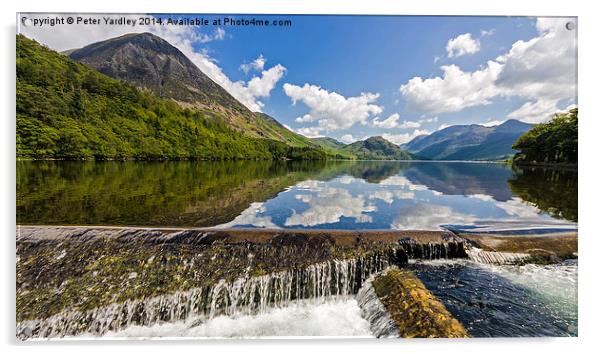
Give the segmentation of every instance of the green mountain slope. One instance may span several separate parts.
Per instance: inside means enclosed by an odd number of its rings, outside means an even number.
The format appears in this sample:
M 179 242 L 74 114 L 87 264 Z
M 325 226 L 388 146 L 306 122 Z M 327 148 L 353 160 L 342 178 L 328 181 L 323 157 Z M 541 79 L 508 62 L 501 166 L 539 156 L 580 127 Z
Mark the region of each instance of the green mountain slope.
M 342 148 L 341 150 L 347 153 L 355 155 L 358 159 L 371 160 L 413 160 L 418 158 L 416 156 L 403 150 L 398 146 L 379 136 L 375 137 L 372 137 L 362 141 L 358 141 Z
M 149 90 L 157 96 L 174 100 L 184 107 L 191 107 L 209 112 L 218 112 L 223 120 L 233 129 L 251 137 L 265 138 L 284 142 L 291 146 L 306 147 L 314 146 L 308 138 L 290 131 L 268 115 L 251 111 L 206 75 L 187 57 L 179 50 L 163 39 L 150 33 L 140 33 L 126 35 L 91 44 L 80 49 L 73 50 L 68 54 L 71 58 L 87 65 L 110 77 L 126 81 L 138 87 Z
M 57 158 L 80 159 L 85 158 L 108 159 L 136 158 L 141 159 L 257 159 L 289 158 L 298 159 L 323 159 L 327 157 L 323 150 L 310 147 L 290 146 L 281 141 L 253 137 L 233 129 L 222 112 L 205 109 L 184 108 L 172 100 L 159 99 L 150 92 L 140 90 L 129 84 L 113 79 L 40 45 L 36 42 L 19 35 L 16 42 L 16 100 L 17 156 L 33 158 Z
M 338 149 L 342 148 L 347 145 L 346 144 L 338 141 L 336 139 L 328 137 L 320 137 L 316 138 L 311 138 L 310 140 L 314 143 L 320 145 L 320 146 L 329 148 Z
M 334 139 L 329 137 L 319 137 L 317 138 L 311 138 L 311 142 L 319 146 L 329 154 L 334 156 L 339 159 L 355 159 L 356 157 L 355 155 L 347 151 L 342 150 L 347 145 Z

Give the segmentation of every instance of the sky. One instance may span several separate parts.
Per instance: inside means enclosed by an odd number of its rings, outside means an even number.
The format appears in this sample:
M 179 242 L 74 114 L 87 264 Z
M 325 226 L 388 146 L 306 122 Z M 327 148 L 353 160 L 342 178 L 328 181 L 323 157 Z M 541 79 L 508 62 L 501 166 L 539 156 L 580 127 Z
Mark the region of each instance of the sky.
M 250 109 L 271 115 L 290 129 L 309 137 L 328 136 L 347 143 L 379 135 L 397 144 L 405 143 L 419 135 L 428 134 L 451 125 L 464 124 L 497 125 L 511 118 L 537 124 L 550 119 L 554 113 L 564 111 L 577 104 L 577 19 L 571 18 L 416 16 L 219 15 L 90 15 L 22 14 L 18 31 L 58 51 L 76 48 L 131 32 L 150 32 L 160 36 L 181 50 L 205 73 Z M 98 19 L 99 24 L 40 24 L 33 21 L 67 16 Z M 137 20 L 141 16 L 151 19 L 162 19 L 162 24 L 105 25 L 104 18 Z M 225 24 L 224 19 L 241 20 L 290 21 L 290 24 L 263 26 Z M 165 23 L 169 19 L 205 19 L 209 24 L 193 25 L 176 25 Z

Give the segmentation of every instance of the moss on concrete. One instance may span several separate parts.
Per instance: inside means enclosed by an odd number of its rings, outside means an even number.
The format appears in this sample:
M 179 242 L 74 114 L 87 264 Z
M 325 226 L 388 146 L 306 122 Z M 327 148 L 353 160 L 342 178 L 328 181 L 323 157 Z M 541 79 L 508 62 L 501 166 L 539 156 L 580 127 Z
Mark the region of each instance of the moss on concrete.
M 425 286 L 411 271 L 403 269 L 392 269 L 384 274 L 376 277 L 372 284 L 378 297 L 388 311 L 391 318 L 399 329 L 400 336 L 406 338 L 432 338 L 436 337 L 453 338 L 459 338 L 468 337 L 468 333 L 463 326 Z

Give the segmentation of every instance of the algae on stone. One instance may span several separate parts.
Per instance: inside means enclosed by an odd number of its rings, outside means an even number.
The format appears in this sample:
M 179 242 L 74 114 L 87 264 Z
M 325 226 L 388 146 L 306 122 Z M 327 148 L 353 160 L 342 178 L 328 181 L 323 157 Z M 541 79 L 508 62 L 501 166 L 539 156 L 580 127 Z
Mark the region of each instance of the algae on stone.
M 409 338 L 432 338 L 436 337 L 453 338 L 459 338 L 468 337 L 468 333 L 464 327 L 425 286 L 411 271 L 403 269 L 391 269 L 385 273 L 375 277 L 372 284 L 378 297 L 388 311 L 391 318 L 399 329 L 400 337 Z

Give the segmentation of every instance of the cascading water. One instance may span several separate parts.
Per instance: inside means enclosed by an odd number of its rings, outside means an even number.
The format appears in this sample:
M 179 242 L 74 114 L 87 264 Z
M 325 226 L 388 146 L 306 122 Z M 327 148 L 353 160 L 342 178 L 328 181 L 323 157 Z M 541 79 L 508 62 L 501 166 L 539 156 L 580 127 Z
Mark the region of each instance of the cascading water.
M 485 251 L 481 249 L 477 248 L 471 248 L 466 251 L 469 259 L 475 262 L 485 264 L 497 264 L 501 265 L 508 264 L 514 264 L 526 259 L 531 255 L 524 253 L 499 252 L 491 251 Z
M 372 285 L 372 280 L 375 278 L 373 274 L 364 284 L 358 292 L 356 298 L 358 305 L 361 309 L 362 317 L 368 321 L 370 325 L 370 329 L 373 335 L 378 338 L 387 337 L 394 337 L 399 335 L 399 330 L 390 317 L 388 312 L 377 296 Z
M 396 253 L 392 250 L 382 254 L 378 252 L 370 256 L 344 260 L 334 260 L 261 276 L 247 276 L 228 282 L 223 279 L 210 288 L 198 288 L 172 294 L 137 300 L 132 300 L 84 312 L 74 311 L 65 311 L 48 318 L 24 321 L 17 325 L 18 338 L 24 339 L 35 337 L 55 337 L 70 336 L 85 332 L 97 336 L 134 325 L 149 326 L 159 323 L 181 321 L 192 316 L 198 316 L 206 320 L 222 315 L 247 315 L 267 312 L 269 308 L 285 306 L 296 300 L 311 298 L 322 299 L 333 296 L 355 294 L 364 282 L 370 275 L 383 269 L 396 260 Z

